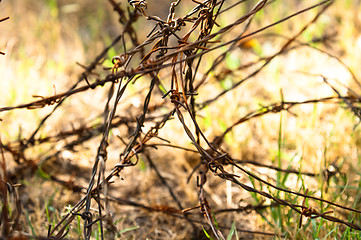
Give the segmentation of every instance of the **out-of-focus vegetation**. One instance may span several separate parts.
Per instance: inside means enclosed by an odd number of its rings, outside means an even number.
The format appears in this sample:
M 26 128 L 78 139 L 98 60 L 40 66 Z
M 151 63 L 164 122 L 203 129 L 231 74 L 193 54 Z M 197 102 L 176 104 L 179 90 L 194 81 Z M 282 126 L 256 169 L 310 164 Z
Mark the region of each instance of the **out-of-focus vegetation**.
M 330 205 L 335 203 L 348 208 L 360 209 L 360 152 L 359 99 L 361 70 L 358 66 L 361 60 L 361 12 L 360 1 L 328 1 L 331 5 L 314 23 L 308 24 L 325 5 L 314 8 L 237 42 L 231 52 L 226 45 L 195 59 L 191 65 L 195 87 L 199 84 L 194 106 L 197 122 L 204 135 L 222 154 L 210 153 L 217 164 L 205 163 L 207 154 L 197 148 L 197 143 L 209 151 L 206 141 L 200 136 L 193 142 L 176 112 L 149 142 L 143 142 L 147 132 L 177 106 L 185 117 L 185 124 L 196 137 L 195 125 L 184 106 L 164 95 L 175 83 L 176 73 L 180 91 L 182 69 L 186 75 L 187 61 L 177 66 L 172 78 L 172 66 L 155 73 L 159 79 L 154 88 L 142 131 L 136 141 L 141 151 L 134 145 L 126 151 L 137 129 L 152 79 L 152 74 L 140 74 L 128 85 L 117 106 L 116 114 L 109 132 L 106 168 L 103 177 L 108 177 L 124 157 L 124 153 L 133 154 L 132 162 L 138 163 L 121 171 L 99 198 L 94 193 L 90 211 L 94 221 L 99 217 L 99 205 L 102 210 L 101 220 L 92 224 L 92 239 L 119 239 L 146 239 L 222 238 L 218 230 L 228 239 L 262 239 L 266 238 L 285 239 L 359 239 L 360 214 Z M 3 108 L 29 103 L 69 91 L 81 77 L 86 67 L 127 28 L 119 22 L 120 17 L 109 1 L 61 0 L 23 1 L 21 5 L 15 1 L 4 0 L 0 4 L 0 18 L 10 16 L 8 20 L 1 22 L 0 49 L 6 55 L 0 55 L 1 123 L 1 139 L 3 155 L 1 195 L 3 215 L 7 209 L 9 224 L 2 223 L 2 237 L 46 236 L 57 227 L 51 236 L 60 232 L 72 239 L 84 239 L 84 223 L 89 220 L 80 209 L 76 216 L 73 208 L 85 196 L 91 196 L 87 190 L 92 179 L 92 168 L 96 165 L 107 119 L 114 104 L 114 95 L 107 106 L 107 101 L 112 92 L 116 93 L 120 82 L 109 83 L 70 96 L 57 108 L 58 100 L 48 104 L 8 110 Z M 314 1 L 285 1 L 270 1 L 254 15 L 245 34 L 252 33 L 310 6 L 315 5 Z M 84 87 L 112 77 L 113 57 L 136 48 L 134 39 L 126 32 L 124 39 L 108 49 L 95 68 L 75 88 Z M 249 0 L 227 9 L 238 1 L 218 1 L 223 9 L 217 17 L 212 33 L 216 32 L 250 12 L 257 2 Z M 139 10 L 127 2 L 120 0 L 119 5 L 124 11 L 126 21 L 133 12 L 139 12 L 131 22 L 139 45 L 145 41 L 157 21 L 146 19 Z M 198 48 L 198 53 L 235 39 L 246 27 L 245 21 Z M 166 20 L 171 1 L 149 0 L 145 13 Z M 180 18 L 197 6 L 197 2 L 182 0 L 175 8 L 175 18 Z M 143 56 L 137 52 L 125 71 L 146 65 Z M 280 188 L 330 201 L 325 203 L 285 192 L 266 184 L 268 182 Z M 178 42 L 171 33 L 168 47 L 194 42 L 198 36 L 195 31 L 186 42 Z M 243 79 L 252 74 L 274 54 L 274 58 L 254 76 L 233 90 L 229 90 Z M 309 26 L 282 52 L 275 54 L 305 26 Z M 195 20 L 191 20 L 176 35 L 181 38 L 189 31 Z M 218 163 L 232 175 L 211 173 Z M 254 175 L 247 174 L 229 162 L 228 155 L 236 163 Z M 235 184 L 234 179 L 260 192 L 250 191 Z M 227 53 L 221 63 L 212 68 L 218 56 Z M 200 182 L 207 165 L 207 180 L 203 186 Z M 39 124 L 51 111 L 55 111 L 37 131 Z M 200 211 L 201 206 L 207 206 L 212 216 L 206 216 L 207 210 Z M 144 54 L 151 52 L 152 44 L 144 47 Z M 72 211 L 70 222 L 60 223 Z M 354 225 L 349 226 L 336 221 L 332 217 Z M 205 1 L 204 11 L 214 1 Z M 156 62 L 158 51 L 149 58 Z M 216 146 L 217 135 L 224 140 Z M 228 92 L 214 100 L 223 90 Z M 275 198 L 265 197 L 264 192 Z M 206 195 L 206 204 L 201 200 Z M 164 54 L 171 54 L 176 48 Z M 303 217 L 295 209 L 302 211 Z

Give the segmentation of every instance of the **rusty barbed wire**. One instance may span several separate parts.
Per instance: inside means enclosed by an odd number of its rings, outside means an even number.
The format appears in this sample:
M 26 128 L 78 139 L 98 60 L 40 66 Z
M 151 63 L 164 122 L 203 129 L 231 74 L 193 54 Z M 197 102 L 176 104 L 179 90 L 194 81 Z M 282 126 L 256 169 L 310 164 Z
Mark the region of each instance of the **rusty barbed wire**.
M 245 163 L 257 165 L 256 162 L 233 159 L 230 153 L 221 150 L 221 146 L 227 133 L 231 132 L 238 125 L 263 115 L 285 111 L 292 114 L 291 109 L 299 105 L 319 103 L 320 102 L 338 104 L 344 101 L 355 115 L 361 117 L 358 105 L 361 100 L 356 96 L 344 96 L 324 78 L 338 96 L 296 102 L 284 101 L 269 104 L 247 114 L 226 128 L 226 130 L 211 141 L 206 137 L 197 121 L 197 110 L 209 105 L 227 92 L 232 90 L 261 71 L 275 58 L 294 48 L 293 43 L 297 43 L 297 38 L 313 24 L 334 1 L 330 0 L 322 1 L 269 25 L 248 34 L 244 34 L 253 16 L 266 7 L 269 1 L 261 0 L 247 13 L 226 26 L 220 26 L 217 22 L 217 17 L 228 10 L 222 8 L 225 1 L 207 0 L 202 2 L 191 1 L 197 5 L 188 13 L 182 17 L 177 16 L 176 8 L 182 1 L 171 2 L 167 19 L 151 16 L 147 12 L 147 2 L 143 0 L 139 1 L 128 0 L 129 7 L 127 12 L 115 1 L 109 0 L 123 27 L 122 33 L 107 47 L 102 51 L 80 76 L 77 81 L 68 91 L 48 97 L 36 96 L 39 100 L 11 107 L 1 107 L 0 112 L 12 111 L 16 109 L 35 109 L 53 106 L 53 111 L 42 120 L 35 131 L 27 138 L 19 138 L 17 142 L 1 145 L 1 151 L 7 151 L 17 158 L 28 159 L 25 155 L 24 150 L 46 143 L 64 142 L 63 149 L 71 149 L 96 136 L 101 136 L 89 182 L 86 188 L 71 181 L 65 181 L 52 174 L 52 180 L 72 190 L 83 194 L 83 198 L 54 226 L 49 226 L 48 237 L 59 239 L 67 237 L 69 226 L 77 216 L 82 219 L 84 226 L 83 231 L 84 239 L 89 239 L 95 223 L 100 225 L 100 238 L 104 239 L 104 230 L 107 200 L 139 207 L 151 211 L 157 211 L 183 218 L 195 228 L 195 223 L 207 223 L 217 239 L 225 239 L 213 215 L 213 207 L 208 201 L 204 186 L 210 173 L 226 181 L 230 181 L 246 191 L 254 193 L 273 201 L 269 206 L 286 206 L 300 214 L 299 226 L 302 227 L 302 218 L 320 218 L 342 224 L 356 230 L 361 230 L 361 226 L 330 215 L 332 211 L 321 211 L 306 204 L 306 200 L 310 199 L 328 204 L 348 211 L 360 213 L 360 211 L 320 198 L 287 189 L 283 189 L 273 185 L 241 167 Z M 265 61 L 263 65 L 247 77 L 234 84 L 231 88 L 214 95 L 203 103 L 197 103 L 195 98 L 200 87 L 204 85 L 208 76 L 223 60 L 228 51 L 232 51 L 241 40 L 317 7 L 322 8 L 309 23 L 305 24 L 297 34 L 287 40 L 275 54 L 257 61 L 253 64 Z M 195 220 L 187 216 L 189 211 L 159 171 L 149 152 L 153 148 L 161 145 L 151 140 L 169 141 L 158 136 L 159 131 L 173 118 L 177 118 L 185 133 L 191 141 L 195 149 L 187 149 L 181 146 L 174 146 L 168 142 L 162 146 L 174 147 L 199 153 L 200 162 L 194 172 L 198 170 L 197 183 L 199 206 L 195 207 L 204 221 Z M 108 83 L 112 84 L 108 89 L 107 101 L 104 108 L 103 123 L 85 126 L 51 136 L 36 137 L 40 129 L 51 115 L 61 106 L 65 99 L 79 93 L 98 89 Z M 140 156 L 145 156 L 178 207 L 159 205 L 149 206 L 111 196 L 108 191 L 114 178 L 120 175 L 124 169 L 137 165 Z M 134 84 L 141 77 L 149 78 L 149 87 L 142 106 L 135 118 L 117 116 L 117 108 L 129 85 Z M 268 193 L 242 183 L 238 180 L 239 176 L 225 170 L 225 165 L 231 165 L 250 177 L 271 188 L 291 195 L 303 197 L 302 205 L 294 204 Z M 128 127 L 128 139 L 124 140 L 119 136 L 124 148 L 119 155 L 119 163 L 111 167 L 110 171 L 106 175 L 110 130 L 124 124 Z M 113 66 L 105 71 L 109 71 L 105 78 L 89 81 L 110 49 L 121 41 L 123 51 L 111 59 Z M 195 79 L 202 59 L 207 53 L 228 45 L 228 50 L 222 52 L 214 63 L 197 83 Z M 139 43 L 139 34 L 132 25 L 141 17 L 154 23 L 154 28 L 142 43 Z M 157 95 L 157 90 L 162 93 L 164 104 L 156 106 L 154 111 L 168 102 L 171 107 L 168 112 L 157 117 L 151 116 L 151 98 Z M 231 29 L 245 23 L 242 34 L 222 44 L 219 39 Z M 59 154 L 61 150 L 49 153 L 38 162 L 31 160 L 26 161 L 22 168 L 31 166 L 35 169 L 46 160 Z M 312 173 L 295 170 L 287 170 L 264 164 L 258 166 L 291 173 L 313 176 L 325 173 Z M 214 77 L 222 79 L 226 76 L 247 66 L 243 65 L 234 70 L 224 69 Z M 166 69 L 170 74 L 168 79 L 160 79 L 159 72 Z M 143 132 L 145 122 L 154 123 L 147 132 Z M 131 39 L 132 49 L 126 45 L 125 34 Z M 243 208 L 223 210 L 223 212 L 238 211 Z M 78 135 L 78 139 L 68 142 L 66 140 Z M 213 33 L 214 25 L 219 28 Z M 138 65 L 132 69 L 134 61 Z M 79 86 L 84 79 L 85 85 Z M 160 89 L 164 85 L 170 88 Z M 243 2 L 239 1 L 230 7 Z M 248 207 L 243 210 L 257 208 Z M 274 236 L 278 234 L 268 233 Z

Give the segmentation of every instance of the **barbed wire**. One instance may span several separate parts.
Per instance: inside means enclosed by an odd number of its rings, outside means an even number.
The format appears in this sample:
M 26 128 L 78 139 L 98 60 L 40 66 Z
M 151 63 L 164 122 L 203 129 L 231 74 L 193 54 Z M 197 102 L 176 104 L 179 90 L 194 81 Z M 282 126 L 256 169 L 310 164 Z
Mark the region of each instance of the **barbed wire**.
M 63 145 L 63 149 L 72 149 L 97 136 L 101 136 L 87 188 L 70 181 L 64 181 L 53 175 L 49 178 L 75 192 L 79 192 L 84 195 L 65 216 L 54 226 L 49 226 L 47 238 L 63 239 L 67 236 L 69 226 L 77 216 L 83 220 L 83 239 L 90 239 L 94 224 L 100 224 L 100 238 L 104 239 L 104 219 L 107 209 L 107 201 L 134 206 L 151 211 L 161 212 L 184 219 L 196 230 L 196 223 L 208 224 L 216 239 L 225 239 L 221 225 L 216 224 L 213 212 L 220 213 L 256 210 L 268 207 L 285 206 L 300 214 L 299 227 L 302 227 L 302 218 L 322 218 L 329 221 L 341 224 L 356 230 L 361 230 L 359 225 L 331 215 L 331 211 L 320 210 L 306 205 L 306 200 L 310 199 L 337 208 L 357 213 L 361 211 L 310 195 L 279 187 L 270 183 L 242 167 L 243 164 L 251 164 L 287 173 L 302 174 L 313 177 L 321 174 L 327 176 L 327 169 L 320 173 L 302 172 L 296 169 L 285 169 L 251 161 L 233 159 L 231 154 L 221 149 L 225 136 L 240 124 L 265 115 L 284 111 L 293 114 L 290 110 L 300 105 L 320 103 L 346 104 L 356 116 L 360 118 L 360 109 L 358 105 L 361 100 L 358 96 L 344 96 L 324 78 L 325 83 L 338 95 L 302 101 L 284 101 L 273 103 L 250 112 L 233 123 L 211 141 L 206 137 L 197 121 L 198 111 L 216 101 L 226 93 L 233 90 L 262 71 L 272 60 L 296 48 L 295 43 L 304 46 L 298 39 L 326 10 L 335 1 L 325 0 L 298 11 L 280 20 L 247 34 L 245 34 L 254 15 L 266 7 L 269 1 L 261 0 L 247 13 L 226 26 L 220 26 L 217 17 L 245 1 L 239 1 L 223 9 L 224 1 L 208 0 L 201 2 L 193 1 L 196 5 L 190 12 L 178 18 L 176 8 L 181 4 L 180 0 L 171 3 L 167 19 L 148 15 L 147 10 L 147 2 L 128 0 L 127 11 L 114 0 L 107 1 L 119 16 L 119 21 L 123 28 L 122 32 L 85 69 L 70 89 L 62 93 L 47 97 L 43 96 L 35 96 L 38 100 L 11 107 L 1 107 L 0 112 L 12 111 L 18 109 L 32 110 L 47 107 L 52 107 L 50 114 L 43 118 L 28 138 L 19 138 L 17 142 L 1 144 L 2 158 L 4 163 L 3 151 L 10 152 L 15 159 L 26 160 L 19 168 L 35 167 L 60 154 L 62 150 L 53 151 L 36 163 L 25 155 L 24 150 L 43 144 L 59 142 L 77 136 L 78 138 Z M 318 7 L 321 8 L 312 20 L 302 26 L 298 32 L 287 40 L 276 53 L 239 67 L 235 70 L 223 69 L 215 78 L 224 78 L 231 73 L 262 62 L 262 65 L 246 77 L 240 80 L 227 89 L 200 103 L 196 102 L 197 91 L 205 84 L 208 77 L 224 59 L 227 53 L 237 48 L 239 42 L 274 26 Z M 104 107 L 103 122 L 44 137 L 37 137 L 39 131 L 52 114 L 59 109 L 66 99 L 79 93 L 98 89 L 106 84 L 110 84 L 107 93 L 107 101 Z M 137 165 L 140 155 L 145 157 L 169 193 L 177 208 L 166 206 L 150 206 L 112 196 L 108 191 L 114 179 L 125 169 Z M 152 158 L 150 150 L 160 146 L 177 148 L 199 154 L 200 163 L 195 167 L 191 175 L 197 171 L 197 184 L 199 205 L 187 208 L 162 175 Z M 241 208 L 213 210 L 213 206 L 207 200 L 207 194 L 204 188 L 210 173 L 226 181 L 230 181 L 245 191 L 254 193 L 272 201 L 270 205 L 249 206 Z M 130 118 L 117 115 L 119 104 L 130 84 L 135 84 L 138 79 L 145 76 L 150 79 L 147 93 L 143 100 L 142 108 L 136 113 L 138 117 Z M 120 138 L 125 148 L 119 155 L 119 163 L 110 167 L 111 171 L 106 175 L 110 130 L 121 125 L 127 126 L 129 134 L 127 141 Z M 182 146 L 175 146 L 158 136 L 159 130 L 163 128 L 169 120 L 176 118 L 195 149 L 188 149 Z M 245 175 L 277 191 L 304 198 L 302 204 L 295 204 L 243 183 L 238 180 L 240 176 L 225 170 L 226 165 L 231 165 Z M 102 71 L 108 71 L 106 78 L 90 81 L 94 73 L 108 53 L 110 49 L 120 43 L 122 44 L 123 52 L 112 58 L 113 67 Z M 202 58 L 207 54 L 228 45 L 227 50 L 221 53 L 199 81 L 194 77 L 199 74 Z M 139 33 L 133 25 L 141 17 L 153 23 L 155 27 L 141 44 Z M 218 41 L 233 28 L 245 24 L 242 33 L 223 43 Z M 16 191 L 5 189 L 13 189 L 4 176 L 0 191 L 5 197 L 9 192 L 17 199 Z M 151 110 L 152 97 L 157 96 L 156 90 L 162 92 L 165 103 L 157 105 Z M 166 104 L 167 101 L 171 107 L 167 112 L 156 117 L 149 115 Z M 192 219 L 194 209 L 200 210 L 198 215 L 203 216 L 204 221 Z M 169 72 L 169 79 L 159 79 L 159 73 L 165 70 Z M 143 132 L 145 122 L 153 124 L 147 132 Z M 126 46 L 125 35 L 130 38 L 132 47 Z M 9 224 L 3 227 L 5 236 L 9 235 Z M 348 68 L 356 82 L 359 82 L 352 71 Z M 166 143 L 153 143 L 154 138 Z M 265 235 L 279 236 L 273 233 L 261 233 Z M 167 91 L 162 85 L 171 86 Z M 247 231 L 256 234 L 262 234 L 255 231 Z M 3 218 L 7 224 L 11 220 Z M 3 166 L 4 175 L 7 169 Z

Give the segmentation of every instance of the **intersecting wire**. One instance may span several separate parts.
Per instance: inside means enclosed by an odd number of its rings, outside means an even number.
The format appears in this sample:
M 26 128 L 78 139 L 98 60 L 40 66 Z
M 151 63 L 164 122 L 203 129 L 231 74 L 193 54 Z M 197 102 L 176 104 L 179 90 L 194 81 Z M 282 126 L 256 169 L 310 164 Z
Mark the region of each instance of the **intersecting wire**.
M 185 131 L 189 137 L 195 145 L 197 149 L 201 154 L 204 161 L 205 161 L 204 168 L 205 168 L 201 175 L 202 180 L 199 184 L 200 190 L 200 198 L 201 208 L 203 213 L 211 226 L 213 231 L 218 239 L 222 239 L 224 238 L 220 232 L 216 229 L 215 229 L 213 220 L 210 214 L 210 208 L 208 203 L 205 198 L 202 185 L 205 183 L 206 176 L 205 174 L 208 170 L 213 168 L 212 172 L 213 171 L 217 172 L 217 169 L 221 169 L 223 171 L 223 168 L 219 165 L 215 164 L 214 158 L 205 150 L 198 144 L 191 132 L 186 125 L 182 114 L 180 110 L 181 107 L 186 108 L 190 115 L 196 127 L 201 134 L 208 145 L 212 149 L 217 152 L 208 142 L 202 133 L 194 119 L 191 112 L 187 102 L 186 92 L 183 84 L 179 84 L 184 92 L 180 93 L 179 88 L 177 77 L 175 70 L 175 65 L 178 61 L 177 62 L 177 57 L 178 53 L 172 55 L 172 63 L 173 67 L 172 74 L 172 87 L 174 84 L 176 88 L 170 90 L 171 97 L 171 101 L 175 106 L 175 112 L 184 127 Z M 111 176 L 118 174 L 120 168 L 121 170 L 125 165 L 127 157 L 131 155 L 130 153 L 136 154 L 136 151 L 132 147 L 133 144 L 129 144 L 126 151 L 123 159 L 123 163 L 118 165 L 119 169 L 115 169 L 112 174 L 110 174 L 106 181 L 110 180 Z M 137 127 L 138 131 L 137 130 L 133 139 L 134 144 L 138 133 L 140 133 L 141 129 L 141 125 L 138 123 Z M 234 178 L 234 176 L 227 173 L 223 172 L 223 177 L 231 177 L 232 181 L 237 182 Z M 268 195 L 261 192 L 257 192 L 260 194 L 272 198 L 280 203 L 285 204 L 282 200 L 278 200 Z M 145 107 L 149 102 L 148 97 L 152 93 L 150 91 L 147 97 L 145 103 Z M 252 191 L 247 186 L 239 185 L 247 190 Z M 153 80 L 155 79 L 153 75 L 151 90 L 152 90 L 154 86 Z M 144 45 L 148 44 L 154 40 L 144 42 Z M 178 51 L 182 54 L 186 49 L 180 50 Z M 146 62 L 149 55 L 143 58 Z M 329 217 L 324 214 L 321 216 L 325 218 Z M 312 215 L 318 212 L 312 211 Z M 218 158 L 223 157 L 223 155 L 219 155 Z M 306 215 L 307 211 L 304 211 L 303 214 Z M 183 62 L 180 59 L 179 63 Z M 182 79 L 182 72 L 180 76 Z M 287 43 L 290 44 L 291 40 Z M 159 45 L 155 47 L 158 48 Z M 153 70 L 152 68 L 149 72 Z M 126 82 L 129 83 L 129 80 Z M 295 39 L 296 37 L 292 38 Z M 186 50 L 189 51 L 190 49 Z
M 322 199 L 291 191 L 274 186 L 242 168 L 233 160 L 229 154 L 221 153 L 217 148 L 221 143 L 215 141 L 209 142 L 196 122 L 193 96 L 197 87 L 193 88 L 193 81 L 199 65 L 199 61 L 195 72 L 191 72 L 192 60 L 218 48 L 235 42 L 255 34 L 310 9 L 326 4 L 316 17 L 297 34 L 286 43 L 277 54 L 267 59 L 266 64 L 276 56 L 282 54 L 310 24 L 317 20 L 319 16 L 333 1 L 329 0 L 321 2 L 277 22 L 245 36 L 241 35 L 229 42 L 210 48 L 205 47 L 213 38 L 246 21 L 263 8 L 268 1 L 260 1 L 250 12 L 231 24 L 212 34 L 210 30 L 215 22 L 215 17 L 221 12 L 219 7 L 216 15 L 212 14 L 216 5 L 222 6 L 224 1 L 205 1 L 197 6 L 185 18 L 175 18 L 174 10 L 180 1 L 171 4 L 170 12 L 166 21 L 147 15 L 145 11 L 145 1 L 128 1 L 137 11 L 149 20 L 156 22 L 159 30 L 153 33 L 142 44 L 136 44 L 133 50 L 126 51 L 124 40 L 124 33 L 129 30 L 129 25 L 111 45 L 100 54 L 68 92 L 41 99 L 34 102 L 13 107 L 0 108 L 0 111 L 7 111 L 19 108 L 34 108 L 57 104 L 54 108 L 53 113 L 66 98 L 79 92 L 94 88 L 109 82 L 118 86 L 113 107 L 108 107 L 113 94 L 110 90 L 106 106 L 103 136 L 98 148 L 96 159 L 85 197 L 76 204 L 71 211 L 53 229 L 49 228 L 49 236 L 53 235 L 56 229 L 61 228 L 55 236 L 62 239 L 66 234 L 65 230 L 67 226 L 76 216 L 80 216 L 84 221 L 84 238 L 89 240 L 92 225 L 99 221 L 102 229 L 102 217 L 101 190 L 107 199 L 106 187 L 110 184 L 112 177 L 117 176 L 126 167 L 134 166 L 137 162 L 131 162 L 132 157 L 138 158 L 138 154 L 142 152 L 148 141 L 157 135 L 159 129 L 170 119 L 172 115 L 176 114 L 186 133 L 200 154 L 202 159 L 200 173 L 198 179 L 200 209 L 211 228 L 217 239 L 224 239 L 222 233 L 216 228 L 203 186 L 206 181 L 208 171 L 214 172 L 219 177 L 233 182 L 248 191 L 257 193 L 278 203 L 290 207 L 303 216 L 314 218 L 321 217 L 331 221 L 342 223 L 352 228 L 360 230 L 358 226 L 327 215 L 331 212 L 320 213 L 316 210 L 305 206 L 305 200 L 309 198 L 351 211 L 360 212 Z M 130 141 L 121 155 L 121 162 L 115 166 L 106 178 L 104 172 L 106 166 L 108 139 L 109 131 L 116 112 L 117 106 L 129 83 L 144 75 L 150 75 L 152 79 L 149 87 L 149 91 L 144 101 L 143 112 L 137 120 L 137 125 Z M 168 67 L 172 68 L 171 90 L 165 96 L 169 95 L 174 108 L 159 121 L 142 137 L 142 128 L 149 105 L 153 89 L 160 81 L 157 74 L 160 70 Z M 270 194 L 250 187 L 239 182 L 236 175 L 226 172 L 221 164 L 221 160 L 238 168 L 251 177 L 278 190 L 304 197 L 304 203 L 300 205 L 293 205 L 284 200 L 276 198 Z M 114 58 L 112 73 L 104 80 L 97 81 L 91 85 L 86 78 L 96 67 L 109 49 L 123 39 L 124 53 Z M 304 103 L 291 103 L 282 101 L 279 105 L 273 105 L 265 107 L 258 112 L 241 119 L 226 130 L 219 140 L 236 125 L 255 117 L 271 112 L 288 111 L 295 105 Z M 129 64 L 136 53 L 144 51 L 144 47 L 151 44 L 158 39 L 149 53 L 143 56 L 140 66 L 135 69 L 129 69 Z M 193 22 L 193 26 L 183 38 L 179 38 L 175 32 L 188 21 Z M 186 41 L 199 25 L 205 28 L 198 39 L 190 44 Z M 185 122 L 182 112 L 183 108 L 191 119 L 196 130 L 196 138 Z M 92 198 L 97 202 L 99 218 L 94 220 L 90 210 Z M 35 136 L 40 128 L 51 114 L 41 121 L 38 128 L 25 143 L 24 148 L 35 141 Z M 169 36 L 175 36 L 179 41 L 179 45 L 174 48 L 167 46 Z M 210 149 L 204 149 L 199 142 L 200 135 Z M 88 84 L 82 88 L 77 85 L 84 79 Z M 338 95 L 337 99 L 350 100 L 341 95 L 333 88 Z M 184 62 L 188 67 L 185 79 L 182 72 L 185 67 Z M 199 12 L 199 17 L 192 20 L 190 16 Z M 151 60 L 151 56 L 158 51 L 155 60 Z M 168 49 L 177 49 L 169 54 Z M 179 65 L 179 76 L 175 65 Z M 100 236 L 103 240 L 103 231 Z M 170 59 L 171 63 L 165 63 Z M 188 95 L 192 101 L 188 101 Z M 122 12 L 118 9 L 119 15 Z M 124 17 L 120 16 L 123 22 Z M 131 18 L 128 23 L 132 23 Z M 213 101 L 220 96 L 219 94 Z

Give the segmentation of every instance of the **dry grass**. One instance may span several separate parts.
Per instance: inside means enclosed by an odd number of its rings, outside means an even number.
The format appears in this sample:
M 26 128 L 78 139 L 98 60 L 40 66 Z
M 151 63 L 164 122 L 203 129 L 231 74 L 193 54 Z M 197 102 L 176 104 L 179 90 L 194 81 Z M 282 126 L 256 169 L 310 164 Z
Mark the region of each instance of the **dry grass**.
M 274 238 L 309 239 L 331 238 L 344 239 L 360 238 L 358 231 L 360 223 L 359 213 L 325 203 L 322 199 L 350 208 L 360 209 L 360 131 L 358 111 L 359 87 L 350 71 L 357 77 L 361 75 L 358 64 L 361 60 L 361 13 L 358 1 L 336 1 L 311 24 L 324 5 L 312 9 L 254 35 L 230 51 L 224 46 L 205 54 L 202 41 L 196 48 L 184 48 L 183 55 L 175 53 L 175 48 L 157 57 L 158 52 L 152 54 L 149 62 L 143 58 L 155 45 L 155 41 L 144 47 L 144 52 L 131 53 L 136 46 L 144 41 L 157 20 L 148 20 L 138 11 L 138 19 L 130 21 L 138 40 L 137 44 L 128 33 L 124 34 L 125 49 L 132 54 L 128 67 L 119 69 L 116 78 L 111 72 L 112 58 L 125 52 L 122 39 L 109 49 L 90 74 L 75 62 L 88 66 L 123 31 L 129 15 L 137 10 L 123 0 L 120 5 L 125 14 L 123 25 L 118 22 L 119 15 L 107 1 L 46 1 L 26 2 L 22 5 L 6 0 L 0 3 L 1 18 L 9 16 L 9 20 L 1 22 L 0 50 L 6 54 L 0 55 L 1 93 L 1 137 L 3 156 L 1 193 L 2 199 L 2 236 L 6 238 L 67 235 L 70 239 L 84 239 L 86 213 L 92 213 L 92 220 L 102 219 L 92 225 L 92 239 L 101 239 L 101 228 L 105 239 L 206 239 L 205 231 L 215 239 L 229 236 L 234 222 L 240 239 Z M 251 33 L 312 5 L 314 1 L 278 1 L 268 2 L 255 16 L 246 32 Z M 167 90 L 182 90 L 182 81 L 187 81 L 186 74 L 180 73 L 178 63 L 155 71 L 149 67 L 164 66 L 174 60 L 184 59 L 190 56 L 200 53 L 189 67 L 195 75 L 193 87 L 200 86 L 196 91 L 195 104 L 191 105 L 189 96 L 185 105 L 182 94 L 179 99 L 186 108 L 197 113 L 195 122 L 175 98 L 177 91 L 162 99 Z M 35 135 L 34 140 L 27 143 L 42 120 L 58 105 L 61 98 L 35 106 L 5 109 L 66 92 L 76 83 L 84 71 L 93 87 L 66 98 Z M 213 34 L 252 10 L 257 2 L 248 0 L 217 16 Z M 207 49 L 235 39 L 245 28 L 245 22 L 216 37 L 206 44 Z M 145 14 L 166 19 L 171 1 L 149 1 Z M 110 113 L 105 109 L 112 85 L 116 91 L 108 106 L 112 110 L 116 95 L 120 97 L 115 118 L 105 118 Z M 197 3 L 182 0 L 175 9 L 176 17 L 184 17 Z M 146 98 L 153 80 L 155 84 L 141 131 L 137 133 Z M 228 89 L 255 71 L 275 53 L 273 60 L 257 74 L 233 90 Z M 92 178 L 92 170 L 103 156 L 107 157 L 104 172 L 98 172 Z M 175 33 L 182 38 L 201 14 Z M 123 94 L 116 93 L 118 85 L 132 79 Z M 275 54 L 304 27 L 308 27 L 280 53 Z M 186 42 L 191 43 L 198 40 L 201 24 Z M 211 68 L 217 57 L 225 52 L 229 53 L 220 64 Z M 98 178 L 107 178 L 111 183 L 104 193 L 104 184 L 97 184 Z M 299 196 L 275 189 L 266 183 L 296 192 Z M 170 34 L 168 46 L 179 46 L 174 36 Z M 197 124 L 205 135 L 197 142 Z M 306 194 L 320 199 L 314 201 L 308 198 L 301 207 Z M 124 168 L 116 164 L 129 164 L 136 161 L 137 165 Z M 223 10 L 237 1 L 225 1 Z M 89 86 L 84 79 L 75 88 Z M 301 229 L 300 215 L 296 210 L 304 210 Z M 101 88 L 96 80 L 108 80 Z M 163 117 L 175 110 L 168 122 Z M 211 150 L 204 139 L 212 143 L 216 150 Z M 131 141 L 133 134 L 139 134 L 132 146 Z M 114 124 L 107 129 L 103 124 L 109 121 Z M 193 207 L 187 215 L 181 211 Z M 311 219 L 305 210 L 313 210 Z M 216 99 L 218 94 L 226 90 L 225 94 Z M 101 204 L 97 203 L 99 188 Z M 218 146 L 215 139 L 223 139 Z M 155 136 L 155 125 L 160 129 Z M 103 211 L 99 217 L 99 205 Z M 196 68 L 199 58 L 201 67 Z M 58 226 L 61 219 L 67 220 Z M 212 0 L 206 6 L 212 7 Z M 206 176 L 206 182 L 199 182 Z

